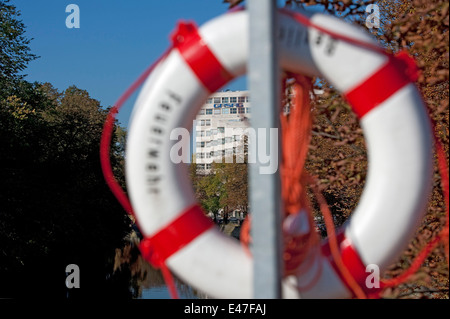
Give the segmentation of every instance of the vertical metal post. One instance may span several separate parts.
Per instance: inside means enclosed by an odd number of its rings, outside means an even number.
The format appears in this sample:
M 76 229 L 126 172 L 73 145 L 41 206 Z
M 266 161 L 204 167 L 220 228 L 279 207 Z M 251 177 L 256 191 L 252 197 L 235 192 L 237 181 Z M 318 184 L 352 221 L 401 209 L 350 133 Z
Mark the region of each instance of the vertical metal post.
M 279 133 L 279 99 L 280 93 L 279 68 L 276 39 L 277 11 L 276 0 L 248 0 L 249 20 L 249 48 L 248 77 L 251 101 L 253 108 L 251 123 L 257 134 L 256 142 L 259 153 L 261 144 L 261 128 L 266 131 L 265 143 L 267 153 L 270 149 L 269 143 L 277 143 L 279 137 L 274 141 L 270 139 L 270 128 L 275 128 Z M 250 165 L 250 207 L 252 214 L 252 251 L 254 262 L 254 298 L 281 298 L 281 213 L 279 168 L 272 174 L 261 174 L 261 168 L 269 164 L 262 164 L 258 155 L 256 163 Z M 270 163 L 279 165 L 280 144 L 279 142 L 270 155 Z

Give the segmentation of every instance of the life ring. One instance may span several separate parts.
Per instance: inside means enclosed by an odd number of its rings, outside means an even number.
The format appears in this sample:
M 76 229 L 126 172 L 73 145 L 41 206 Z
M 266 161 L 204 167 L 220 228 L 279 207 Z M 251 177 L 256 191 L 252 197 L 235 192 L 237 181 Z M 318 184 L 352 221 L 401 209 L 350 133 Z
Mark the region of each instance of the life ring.
M 196 201 L 188 175 L 187 164 L 171 162 L 170 152 L 177 140 L 172 140 L 170 134 L 174 128 L 190 128 L 197 113 L 208 96 L 232 79 L 245 74 L 248 51 L 248 13 L 242 10 L 220 16 L 208 22 L 198 29 L 192 24 L 182 22 L 173 36 L 174 47 L 145 82 L 134 107 L 126 149 L 126 180 L 131 202 L 144 239 L 140 250 L 156 267 L 164 263 L 177 275 L 191 285 L 215 298 L 253 298 L 252 259 L 237 241 L 222 234 L 203 213 Z M 278 29 L 281 68 L 293 73 L 324 77 L 343 93 L 360 119 L 367 144 L 369 169 L 362 197 L 351 218 L 338 238 L 344 263 L 359 283 L 364 286 L 367 264 L 376 264 L 382 271 L 395 260 L 410 240 L 422 218 L 431 184 L 432 164 L 432 137 L 427 115 L 419 92 L 409 76 L 403 60 L 331 37 L 320 29 L 373 46 L 378 45 L 365 31 L 323 14 L 303 12 L 301 17 L 308 16 L 309 26 L 298 22 L 298 12 L 280 11 Z M 352 296 L 325 247 L 315 262 L 316 266 L 301 275 L 284 278 L 282 290 L 284 298 L 347 298 Z M 291 282 L 304 286 L 314 277 L 319 266 L 322 270 L 320 277 L 310 289 L 300 293 Z

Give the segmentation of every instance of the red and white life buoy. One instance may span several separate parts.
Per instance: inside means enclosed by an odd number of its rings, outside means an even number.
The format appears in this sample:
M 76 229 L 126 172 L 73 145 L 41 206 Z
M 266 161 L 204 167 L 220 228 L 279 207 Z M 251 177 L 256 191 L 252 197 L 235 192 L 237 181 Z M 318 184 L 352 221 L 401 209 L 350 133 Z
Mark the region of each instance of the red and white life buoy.
M 189 180 L 187 165 L 170 161 L 170 149 L 177 141 L 171 140 L 170 133 L 175 128 L 190 128 L 199 109 L 208 96 L 232 79 L 245 74 L 248 51 L 248 14 L 243 10 L 216 17 L 198 29 L 191 24 L 181 24 L 173 37 L 175 47 L 146 80 L 134 109 L 126 148 L 126 181 L 135 215 L 145 238 L 141 247 L 142 252 L 156 266 L 166 263 L 171 270 L 188 283 L 216 298 L 253 298 L 252 259 L 237 241 L 222 234 L 204 215 L 197 203 Z M 364 285 L 366 264 L 376 264 L 383 270 L 398 257 L 413 235 L 423 215 L 430 187 L 432 168 L 432 138 L 427 116 L 420 94 L 409 76 L 403 60 L 332 37 L 330 33 L 376 47 L 376 42 L 364 31 L 327 15 L 281 11 L 279 15 L 279 45 L 281 68 L 293 73 L 324 77 L 345 95 L 360 119 L 367 143 L 369 169 L 364 191 L 358 205 L 339 238 L 341 253 L 344 262 L 357 281 Z M 283 283 L 283 298 L 351 298 L 351 293 L 339 274 L 329 253 L 324 248 L 314 267 L 300 275 L 287 277 Z M 303 286 L 310 282 L 320 266 L 322 271 L 319 280 L 308 290 L 300 293 L 291 282 Z M 298 18 L 306 16 L 309 24 L 299 23 Z

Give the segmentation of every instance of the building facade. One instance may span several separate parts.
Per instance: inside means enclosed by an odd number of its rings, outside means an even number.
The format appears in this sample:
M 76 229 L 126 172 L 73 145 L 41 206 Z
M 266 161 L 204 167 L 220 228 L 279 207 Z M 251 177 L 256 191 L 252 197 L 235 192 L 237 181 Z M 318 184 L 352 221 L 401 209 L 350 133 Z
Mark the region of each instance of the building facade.
M 197 169 L 199 173 L 209 173 L 213 162 L 233 162 L 233 155 L 235 161 L 243 163 L 245 147 L 249 145 L 252 150 L 250 142 L 244 142 L 245 136 L 248 136 L 248 141 L 254 141 L 251 136 L 255 137 L 255 132 L 249 134 L 252 130 L 249 121 L 251 117 L 252 109 L 248 91 L 233 91 L 227 90 L 214 93 L 209 97 L 200 110 L 194 122 L 193 155 L 193 160 L 197 165 Z M 324 93 L 322 90 L 314 90 L 314 95 L 311 91 L 311 99 Z M 290 113 L 289 105 L 285 105 L 283 109 L 285 113 Z
M 251 109 L 248 91 L 230 91 L 228 90 L 215 93 L 211 95 L 202 107 L 196 118 L 195 125 L 195 142 L 193 150 L 194 161 L 197 165 L 198 172 L 208 173 L 214 161 L 222 161 L 226 162 L 233 159 L 233 155 L 242 155 L 243 136 L 245 135 L 245 129 L 250 126 L 248 119 L 251 117 Z

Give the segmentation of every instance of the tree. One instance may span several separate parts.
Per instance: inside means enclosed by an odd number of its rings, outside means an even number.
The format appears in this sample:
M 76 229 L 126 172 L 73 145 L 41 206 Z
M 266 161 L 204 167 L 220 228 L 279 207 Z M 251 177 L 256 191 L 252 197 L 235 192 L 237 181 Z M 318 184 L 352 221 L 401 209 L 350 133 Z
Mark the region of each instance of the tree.
M 243 163 L 238 163 L 235 155 L 233 155 L 233 163 L 228 163 L 222 164 L 220 168 L 220 174 L 221 178 L 225 181 L 224 184 L 227 196 L 222 199 L 221 203 L 223 207 L 227 207 L 229 211 L 240 210 L 245 216 L 248 212 L 248 171 L 247 160 Z
M 381 10 L 390 14 L 389 23 L 379 37 L 383 43 L 389 43 L 389 47 L 395 52 L 405 50 L 414 57 L 420 70 L 420 74 L 417 84 L 424 97 L 428 112 L 435 124 L 435 133 L 442 142 L 446 154 L 447 166 L 448 168 L 449 140 L 449 13 L 449 1 L 399 0 L 394 4 L 389 1 L 379 1 Z M 409 285 L 402 285 L 392 291 L 390 297 L 409 297 L 418 286 L 423 290 L 434 290 L 438 293 L 423 293 L 418 296 L 433 298 L 448 298 L 448 286 L 449 282 L 447 261 L 448 255 L 448 236 L 447 244 L 438 246 L 428 257 L 413 283 Z M 440 187 L 441 178 L 436 164 L 432 192 L 424 220 L 413 240 L 399 262 L 392 266 L 388 275 L 395 276 L 411 263 L 411 256 L 416 256 L 422 247 L 435 235 L 440 231 L 445 222 L 446 217 L 444 201 Z
M 238 163 L 234 154 L 232 163 L 226 163 L 224 159 L 212 163 L 211 172 L 206 175 L 198 175 L 195 162 L 190 164 L 190 175 L 191 179 L 197 199 L 206 212 L 211 212 L 216 219 L 221 208 L 226 219 L 230 211 L 239 210 L 246 214 L 248 213 L 248 172 L 247 163 Z
M 0 93 L 4 89 L 8 82 L 15 81 L 23 78 L 24 76 L 19 73 L 24 70 L 29 62 L 37 58 L 37 56 L 31 53 L 31 50 L 29 46 L 31 40 L 25 36 L 25 26 L 23 22 L 17 18 L 21 17 L 19 12 L 14 5 L 9 4 L 10 0 L 1 0 L 0 3 L 0 84 Z
M 200 196 L 200 202 L 205 211 L 213 214 L 215 219 L 217 219 L 218 212 L 223 208 L 222 204 L 223 200 L 227 195 L 224 182 L 222 179 L 220 174 L 216 174 L 215 168 L 212 168 L 213 172 L 209 174 L 204 176 L 200 179 L 198 184 L 199 188 L 198 188 Z
M 372 33 L 387 50 L 393 53 L 405 50 L 414 57 L 421 72 L 417 84 L 424 97 L 430 116 L 435 121 L 436 133 L 443 143 L 448 159 L 449 131 L 449 106 L 448 102 L 449 84 L 448 60 L 449 54 L 449 3 L 444 1 L 407 0 L 391 1 L 376 1 L 380 8 L 381 18 L 381 29 L 372 29 Z M 364 139 L 359 123 L 344 98 L 330 85 L 321 79 L 313 79 L 312 83 L 326 92 L 312 102 L 315 120 L 306 169 L 309 173 L 318 177 L 319 187 L 323 191 L 338 226 L 346 221 L 357 204 L 362 193 L 368 163 Z M 442 292 L 417 294 L 422 297 L 448 297 L 448 267 L 445 256 L 449 248 L 442 245 L 431 254 L 414 282 L 403 285 L 385 294 L 384 297 L 408 297 L 415 289 L 440 291 Z M 410 265 L 413 258 L 431 237 L 439 232 L 445 221 L 444 201 L 440 189 L 440 176 L 435 164 L 434 186 L 428 208 L 428 212 L 416 236 L 399 261 L 393 265 L 386 275 L 394 276 Z M 357 24 L 362 25 L 364 20 L 364 7 L 371 2 L 339 1 L 326 1 L 326 8 L 320 0 L 299 0 L 286 2 L 301 5 L 319 5 L 334 15 L 343 16 Z M 319 213 L 317 205 L 315 213 Z
M 85 91 L 73 86 L 61 93 L 49 84 L 31 84 L 19 79 L 15 90 L 19 95 L 12 95 L 0 101 L 0 200 L 2 204 L 0 223 L 0 239 L 2 246 L 0 257 L 0 296 L 9 297 L 23 295 L 25 283 L 34 282 L 46 296 L 65 297 L 64 280 L 58 275 L 68 264 L 76 263 L 84 274 L 84 289 L 76 290 L 85 296 L 108 293 L 105 279 L 109 270 L 111 274 L 115 249 L 121 245 L 122 239 L 129 230 L 130 223 L 126 215 L 111 193 L 104 180 L 100 165 L 99 154 L 100 137 L 107 111 Z M 111 153 L 113 168 L 123 162 L 123 147 L 114 134 Z M 124 183 L 123 169 L 116 169 L 117 177 Z

